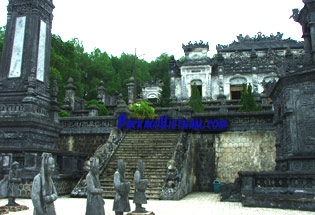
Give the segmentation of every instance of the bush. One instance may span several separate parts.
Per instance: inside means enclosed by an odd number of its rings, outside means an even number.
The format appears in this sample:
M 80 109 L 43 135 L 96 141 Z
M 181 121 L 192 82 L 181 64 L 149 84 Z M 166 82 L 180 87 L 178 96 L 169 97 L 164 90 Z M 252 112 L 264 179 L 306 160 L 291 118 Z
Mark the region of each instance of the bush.
M 70 116 L 69 112 L 65 111 L 66 110 L 61 110 L 58 114 L 59 117 L 70 117 Z
M 100 104 L 99 104 L 97 100 L 93 99 L 93 100 L 88 101 L 85 106 L 85 110 L 86 108 L 87 110 L 90 105 L 95 105 L 99 108 L 98 111 L 98 115 L 101 116 L 107 116 L 109 113 L 107 109 L 104 105 Z
M 239 104 L 243 106 L 238 110 L 241 112 L 246 112 L 261 111 L 262 109 L 262 107 L 256 104 L 256 103 L 253 92 L 252 93 L 252 88 L 251 84 L 248 84 L 248 85 L 244 83 L 242 87 L 241 96 L 241 100 L 240 98 Z
M 204 112 L 204 106 L 202 102 L 202 97 L 196 85 L 194 84 L 192 88 L 191 96 L 188 105 L 192 108 L 194 112 L 199 113 Z
M 133 117 L 139 119 L 153 119 L 157 117 L 157 116 L 155 113 L 155 109 L 146 102 L 144 101 L 140 101 L 140 102 L 132 104 L 129 108 L 131 112 L 131 117 Z

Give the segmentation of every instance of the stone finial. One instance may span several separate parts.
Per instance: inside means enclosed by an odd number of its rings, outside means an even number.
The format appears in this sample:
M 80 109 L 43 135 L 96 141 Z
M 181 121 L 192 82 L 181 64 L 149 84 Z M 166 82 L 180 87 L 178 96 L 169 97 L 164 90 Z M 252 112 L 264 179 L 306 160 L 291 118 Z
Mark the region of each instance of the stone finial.
M 57 77 L 55 75 L 54 78 L 52 86 L 52 96 L 53 98 L 57 98 L 57 97 L 59 90 L 57 81 Z
M 117 104 L 117 109 L 115 111 L 114 116 L 118 117 L 119 116 L 122 114 L 126 114 L 128 117 L 130 114 L 130 112 L 125 101 L 123 100 L 122 95 L 123 94 L 119 94 Z
M 105 96 L 106 98 L 105 91 L 104 83 L 105 82 L 101 81 L 98 88 L 98 94 L 97 99 L 100 104 L 104 104 L 105 106 Z
M 67 80 L 67 85 L 65 87 L 66 91 L 65 89 L 65 97 L 64 101 L 65 105 L 64 104 L 65 108 L 65 109 L 70 110 L 74 110 L 75 96 L 76 87 L 73 84 L 74 81 L 72 77 L 69 77 L 68 82 Z
M 134 77 L 131 77 L 128 84 L 127 83 L 128 93 L 128 103 L 129 105 L 134 103 L 135 102 L 135 98 L 134 94 L 135 92 L 134 87 L 135 89 Z

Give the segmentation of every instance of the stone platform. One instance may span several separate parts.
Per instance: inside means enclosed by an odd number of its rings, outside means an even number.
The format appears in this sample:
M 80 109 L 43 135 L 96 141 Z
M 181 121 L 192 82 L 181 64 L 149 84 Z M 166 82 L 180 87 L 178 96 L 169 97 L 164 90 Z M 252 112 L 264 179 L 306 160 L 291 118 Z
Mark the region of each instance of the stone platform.
M 182 200 L 176 201 L 152 200 L 148 201 L 147 208 L 149 209 L 158 215 L 171 215 L 178 214 L 182 215 L 199 214 L 229 215 L 257 215 L 255 214 L 264 215 L 309 215 L 315 213 L 308 211 L 281 209 L 256 207 L 243 207 L 240 202 L 221 202 L 219 194 L 204 192 L 201 193 L 191 193 L 186 196 Z M 71 198 L 63 196 L 58 198 L 54 203 L 57 215 L 85 215 L 86 209 L 86 198 Z M 15 212 L 10 213 L 10 215 L 29 215 L 33 214 L 33 207 L 31 199 L 18 199 L 18 202 L 29 207 L 29 210 Z M 105 215 L 115 215 L 115 211 L 112 211 L 113 203 L 113 199 L 105 199 Z M 4 205 L 7 204 L 7 199 L 0 199 L 0 205 Z M 134 206 L 130 209 L 134 210 Z
M 20 205 L 16 206 L 0 206 L 0 215 L 4 214 L 8 214 L 10 212 L 15 212 L 20 211 L 27 210 L 30 208 L 27 206 L 23 205 Z
M 143 213 L 133 212 L 135 211 L 127 213 L 127 215 L 155 215 L 155 213 L 151 211 L 148 211 Z

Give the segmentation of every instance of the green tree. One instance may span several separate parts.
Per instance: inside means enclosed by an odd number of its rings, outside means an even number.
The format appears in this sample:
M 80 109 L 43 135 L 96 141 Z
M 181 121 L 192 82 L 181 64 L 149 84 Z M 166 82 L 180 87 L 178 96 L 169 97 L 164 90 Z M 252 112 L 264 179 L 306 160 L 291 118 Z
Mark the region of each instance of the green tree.
M 202 97 L 200 93 L 198 88 L 197 87 L 195 83 L 192 87 L 192 90 L 190 99 L 188 104 L 192 107 L 193 111 L 197 113 L 204 112 L 204 105 L 202 103 Z
M 4 42 L 5 34 L 5 28 L 6 30 L 5 26 L 1 27 L 0 28 L 0 61 L 1 63 L 2 51 Z
M 239 109 L 240 112 L 244 112 L 261 111 L 262 109 L 262 107 L 257 105 L 255 100 L 254 95 L 252 91 L 252 87 L 250 83 L 247 85 L 245 82 L 242 86 L 241 97 L 239 104 L 243 106 Z
M 172 99 L 170 99 L 170 79 L 168 73 L 165 73 L 163 78 L 163 82 L 162 91 L 159 99 L 157 104 L 156 105 L 160 107 L 170 107 Z
M 61 104 L 64 98 L 65 92 L 64 86 L 67 84 L 67 81 L 71 76 L 75 82 L 73 83 L 76 87 L 76 95 L 83 98 L 83 91 L 82 80 L 81 82 L 83 72 L 79 67 L 79 63 L 83 60 L 78 57 L 79 53 L 78 50 L 82 51 L 83 47 L 79 47 L 78 39 L 74 39 L 66 42 L 62 41 L 61 37 L 57 35 L 52 35 L 51 46 L 50 69 L 50 85 L 56 76 L 57 78 L 59 90 L 58 96 L 58 100 Z
M 107 93 L 110 92 L 109 94 L 113 95 L 113 94 L 118 87 L 116 86 L 118 82 L 118 81 L 115 76 L 115 71 L 112 65 L 111 60 L 107 53 L 103 51 L 102 53 L 100 49 L 96 49 L 89 55 L 91 62 L 92 63 L 88 66 L 87 71 L 88 76 L 87 83 L 88 86 L 86 99 L 91 100 L 97 98 L 97 89 L 99 85 L 100 81 L 103 81 Z
M 153 61 L 152 60 L 149 66 L 149 69 L 150 75 L 152 78 L 152 80 L 159 79 L 163 81 L 163 82 L 166 81 L 162 79 L 164 79 L 164 74 L 167 73 L 168 73 L 169 68 L 169 64 L 170 56 L 167 55 L 169 54 L 163 53 Z

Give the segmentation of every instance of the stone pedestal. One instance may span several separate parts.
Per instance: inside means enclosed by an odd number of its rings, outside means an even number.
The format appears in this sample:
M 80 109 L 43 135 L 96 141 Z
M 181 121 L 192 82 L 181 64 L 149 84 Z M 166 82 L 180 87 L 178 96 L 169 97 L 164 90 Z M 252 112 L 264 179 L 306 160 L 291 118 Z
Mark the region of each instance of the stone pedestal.
M 17 206 L 0 206 L 0 214 L 9 214 L 9 212 L 16 212 L 25 210 L 29 210 L 29 207 L 28 207 L 24 205 L 19 205 Z
M 155 213 L 151 211 L 143 212 L 145 213 L 140 213 L 132 211 L 133 212 L 128 212 L 127 215 L 155 215 Z

